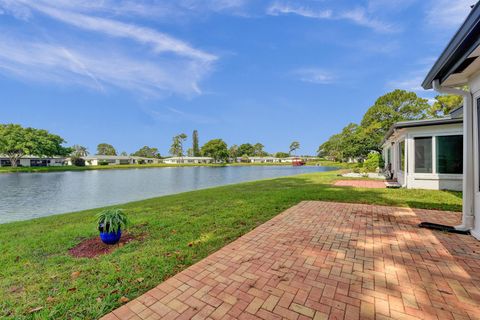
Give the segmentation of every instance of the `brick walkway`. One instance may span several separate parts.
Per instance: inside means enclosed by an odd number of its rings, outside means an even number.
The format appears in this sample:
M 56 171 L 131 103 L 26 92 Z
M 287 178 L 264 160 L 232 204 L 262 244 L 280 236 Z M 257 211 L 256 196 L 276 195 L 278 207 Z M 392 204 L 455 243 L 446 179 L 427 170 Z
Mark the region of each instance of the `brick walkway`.
M 321 202 L 310 201 L 298 204 L 225 247 L 103 318 L 110 319 L 313 319 L 480 319 L 480 243 L 469 236 L 450 234 L 421 229 L 416 226 L 421 220 L 452 224 L 459 223 L 459 213 L 364 205 Z
M 381 181 L 369 180 L 338 180 L 333 184 L 336 186 L 350 187 L 367 188 L 378 189 L 382 189 L 386 188 L 386 186 L 385 181 L 379 180 Z

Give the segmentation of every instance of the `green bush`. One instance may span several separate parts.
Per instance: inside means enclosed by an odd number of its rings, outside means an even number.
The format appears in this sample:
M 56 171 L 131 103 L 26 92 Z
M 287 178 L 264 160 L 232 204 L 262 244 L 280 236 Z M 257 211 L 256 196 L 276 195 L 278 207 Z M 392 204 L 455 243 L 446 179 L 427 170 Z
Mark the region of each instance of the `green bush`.
M 383 167 L 383 160 L 380 154 L 372 152 L 373 153 L 370 153 L 365 161 L 363 166 L 366 172 L 376 172 L 378 167 L 379 168 Z
M 71 160 L 73 166 L 84 167 L 85 165 L 85 160 L 83 158 L 79 157 L 72 157 Z
M 109 165 L 109 163 L 105 161 L 102 161 L 98 163 L 100 166 L 105 166 Z

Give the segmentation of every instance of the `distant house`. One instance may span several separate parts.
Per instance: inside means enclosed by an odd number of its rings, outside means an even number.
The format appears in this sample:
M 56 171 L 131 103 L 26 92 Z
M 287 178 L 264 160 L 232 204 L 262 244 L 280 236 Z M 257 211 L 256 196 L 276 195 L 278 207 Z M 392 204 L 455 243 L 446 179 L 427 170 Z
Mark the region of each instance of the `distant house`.
M 186 156 L 188 157 L 172 157 L 164 159 L 163 162 L 167 164 L 206 164 L 213 163 L 214 159 L 210 157 L 190 157 Z
M 85 161 L 85 165 L 89 166 L 106 165 L 124 165 L 145 164 L 157 164 L 162 162 L 162 159 L 150 158 L 139 157 L 133 156 L 115 156 L 97 155 L 92 156 L 82 157 Z M 72 165 L 71 159 L 67 159 L 68 165 Z
M 62 166 L 66 164 L 66 159 L 63 157 L 44 157 L 32 156 L 28 155 L 23 157 L 17 161 L 17 166 L 24 167 L 37 167 L 58 166 Z M 11 167 L 11 160 L 7 157 L 0 154 L 0 167 Z
M 463 146 L 463 108 L 458 108 L 444 118 L 399 122 L 394 124 L 385 137 L 383 145 L 383 155 L 385 162 L 385 167 L 389 169 L 399 184 L 406 188 L 462 190 Z
M 274 157 L 257 157 L 251 156 L 253 157 L 248 157 L 248 161 L 246 157 L 239 157 L 237 158 L 237 162 L 241 162 L 258 163 L 278 163 L 282 162 L 283 159 Z
M 303 157 L 293 156 L 291 157 L 283 158 L 281 162 L 290 163 L 296 162 L 300 160 L 306 162 L 308 160 L 317 159 L 314 157 Z

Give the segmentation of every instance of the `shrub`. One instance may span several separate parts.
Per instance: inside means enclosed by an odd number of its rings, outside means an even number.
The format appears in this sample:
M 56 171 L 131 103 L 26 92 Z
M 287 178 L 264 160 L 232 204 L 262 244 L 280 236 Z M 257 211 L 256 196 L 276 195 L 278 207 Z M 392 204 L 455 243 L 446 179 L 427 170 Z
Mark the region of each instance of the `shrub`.
M 367 158 L 364 162 L 364 168 L 366 172 L 376 172 L 377 169 L 383 167 L 383 160 L 380 154 L 373 152 L 369 154 Z
M 109 232 L 116 233 L 120 228 L 124 228 L 128 225 L 128 220 L 127 216 L 123 210 L 113 208 L 115 209 L 107 209 L 97 214 L 97 221 L 99 229 L 104 232 Z
M 105 161 L 102 161 L 98 163 L 100 166 L 105 166 L 109 164 L 109 163 Z
M 72 157 L 71 160 L 73 166 L 84 167 L 85 165 L 85 160 L 83 158 L 79 157 Z

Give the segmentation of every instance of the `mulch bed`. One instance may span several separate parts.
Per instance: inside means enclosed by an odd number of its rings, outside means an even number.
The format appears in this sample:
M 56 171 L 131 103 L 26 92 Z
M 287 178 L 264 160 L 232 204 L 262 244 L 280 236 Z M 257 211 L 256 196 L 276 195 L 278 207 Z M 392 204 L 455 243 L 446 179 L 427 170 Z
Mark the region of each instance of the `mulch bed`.
M 101 240 L 99 236 L 92 238 L 84 240 L 69 250 L 69 254 L 77 258 L 94 258 L 101 255 L 110 254 L 118 248 L 122 247 L 126 244 L 136 240 L 142 241 L 146 236 L 142 234 L 138 235 L 134 235 L 129 233 L 123 233 L 119 243 L 114 245 L 110 245 L 104 244 Z

